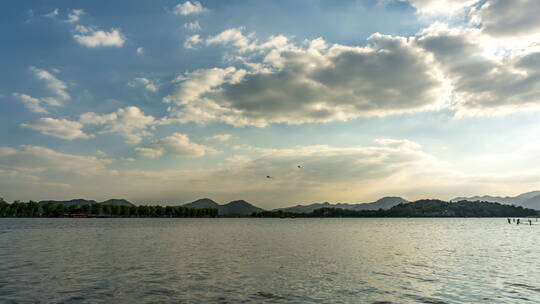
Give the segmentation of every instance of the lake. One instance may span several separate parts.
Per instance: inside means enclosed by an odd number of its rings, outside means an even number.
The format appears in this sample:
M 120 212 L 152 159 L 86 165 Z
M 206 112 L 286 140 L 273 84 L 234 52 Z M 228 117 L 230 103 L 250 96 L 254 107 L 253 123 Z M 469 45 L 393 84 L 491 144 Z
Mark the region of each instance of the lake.
M 464 303 L 540 303 L 540 225 L 509 225 L 505 219 L 391 219 L 387 218 L 235 219 L 67 219 L 0 219 L 0 303 Z

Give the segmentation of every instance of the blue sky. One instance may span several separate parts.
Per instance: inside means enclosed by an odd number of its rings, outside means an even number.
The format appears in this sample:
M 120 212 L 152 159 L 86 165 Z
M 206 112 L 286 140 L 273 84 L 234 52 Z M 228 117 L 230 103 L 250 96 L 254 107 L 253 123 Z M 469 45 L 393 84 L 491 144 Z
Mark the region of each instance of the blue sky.
M 17 1 L 3 3 L 0 11 L 2 44 L 0 48 L 0 104 L 2 115 L 0 134 L 0 194 L 9 200 L 87 198 L 100 200 L 116 196 L 140 203 L 180 203 L 207 196 L 221 202 L 242 198 L 266 208 L 313 202 L 369 202 L 387 194 L 413 199 L 429 197 L 448 199 L 457 196 L 488 193 L 508 196 L 538 188 L 540 173 L 535 166 L 540 145 L 537 139 L 540 89 L 540 23 L 535 17 L 540 8 L 533 0 L 520 0 L 509 4 L 503 1 L 372 0 L 368 1 Z

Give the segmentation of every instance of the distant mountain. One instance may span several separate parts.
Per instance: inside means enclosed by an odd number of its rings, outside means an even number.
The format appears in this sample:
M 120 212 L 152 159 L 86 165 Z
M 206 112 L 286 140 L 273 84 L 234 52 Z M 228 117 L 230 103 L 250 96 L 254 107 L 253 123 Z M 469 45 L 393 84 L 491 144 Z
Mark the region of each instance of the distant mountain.
M 235 200 L 237 201 L 233 201 L 221 206 L 220 210 L 221 214 L 226 215 L 250 215 L 255 212 L 259 212 L 264 211 L 264 210 L 249 203 L 243 200 Z
M 372 203 L 356 204 L 354 210 L 376 210 L 381 209 L 386 210 L 403 203 L 404 204 L 410 202 L 400 197 L 384 197 Z
M 337 206 L 326 202 L 323 203 L 316 203 L 308 205 L 297 205 L 292 207 L 280 208 L 274 210 L 280 210 L 295 213 L 309 213 L 313 211 L 314 210 L 321 208 L 329 208 Z M 346 209 L 350 209 L 348 204 L 341 204 L 339 208 Z
M 406 204 L 396 206 L 386 211 L 383 211 L 385 215 L 392 217 L 403 217 L 407 216 L 414 217 L 524 217 L 537 215 L 537 211 L 530 209 L 526 209 L 506 204 L 487 202 L 472 202 L 468 201 L 452 202 L 447 202 L 438 200 L 428 199 L 426 200 L 421 200 Z
M 260 212 L 264 210 L 253 205 L 243 200 L 239 200 L 233 201 L 223 205 L 221 205 L 210 199 L 204 198 L 183 205 L 184 207 L 195 208 L 213 208 L 218 209 L 219 215 L 237 215 L 241 216 L 250 215 L 254 212 Z
M 67 206 L 79 205 L 79 206 L 91 204 L 95 204 L 98 203 L 94 200 L 76 199 L 71 199 L 73 200 L 62 201 L 48 200 L 40 201 L 39 204 L 45 204 L 49 203 L 56 204 L 61 204 Z
M 532 192 L 527 192 L 519 195 L 514 198 L 521 200 L 523 200 L 524 201 L 535 197 L 540 195 L 540 191 L 530 191 Z
M 214 201 L 208 198 L 203 198 L 183 205 L 183 206 L 191 208 L 214 208 L 219 209 L 221 205 L 220 205 Z
M 494 202 L 502 204 L 507 204 L 511 205 L 512 204 L 516 205 L 519 204 L 520 200 L 515 197 L 505 197 L 495 196 L 483 195 L 483 196 L 461 197 L 457 197 L 453 199 L 450 200 L 450 202 L 467 201 L 477 201 Z
M 522 207 L 527 208 L 538 210 L 540 210 L 540 195 L 538 195 L 528 199 L 522 203 L 521 204 Z
M 112 205 L 125 206 L 135 206 L 134 204 L 124 199 L 109 199 L 109 200 L 101 202 L 100 204 Z
M 310 213 L 301 213 L 283 212 L 280 210 L 266 211 L 255 214 L 256 217 L 268 217 L 272 218 L 281 217 L 301 217 L 305 218 L 316 217 L 399 217 L 403 218 L 406 217 L 521 217 L 534 216 L 538 215 L 538 211 L 521 207 L 504 204 L 488 202 L 473 202 L 469 201 L 449 202 L 433 199 L 426 199 L 402 204 L 398 204 L 387 210 L 380 209 L 376 210 L 354 210 L 331 207 L 329 208 L 319 208 Z
M 275 209 L 278 210 L 282 210 L 287 212 L 300 213 L 308 213 L 312 212 L 317 209 L 322 208 L 337 208 L 349 210 L 354 210 L 358 211 L 363 210 L 368 210 L 389 209 L 401 203 L 408 203 L 408 201 L 400 197 L 384 197 L 372 203 L 348 204 L 339 203 L 337 204 L 331 204 L 327 202 L 322 203 L 318 203 L 307 205 L 299 205 L 291 207 Z
M 96 202 L 95 200 L 77 199 L 71 199 L 73 200 L 62 201 L 48 200 L 40 201 L 39 204 L 45 204 L 49 203 L 56 204 L 61 204 L 67 206 L 79 205 L 80 206 L 92 204 L 100 204 L 117 205 L 122 206 L 120 205 L 129 206 L 135 206 L 135 205 L 128 201 L 124 199 L 110 199 L 106 201 L 102 202 Z
M 531 191 L 518 195 L 514 197 L 507 196 L 505 197 L 484 195 L 484 196 L 461 197 L 457 197 L 449 201 L 454 202 L 465 200 L 470 201 L 479 201 L 494 202 L 504 204 L 520 206 L 533 209 L 540 210 L 540 191 Z

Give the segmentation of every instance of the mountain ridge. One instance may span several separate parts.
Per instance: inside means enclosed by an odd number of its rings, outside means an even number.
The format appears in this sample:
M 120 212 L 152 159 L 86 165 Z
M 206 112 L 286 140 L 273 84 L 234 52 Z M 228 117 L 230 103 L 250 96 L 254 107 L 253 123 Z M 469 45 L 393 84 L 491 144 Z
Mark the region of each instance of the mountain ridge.
M 57 200 L 45 200 L 39 201 L 40 206 L 41 205 L 49 203 L 56 204 L 61 204 L 66 206 L 70 206 L 79 205 L 79 206 L 95 204 L 111 205 L 126 206 L 135 206 L 134 204 L 124 199 L 110 199 L 102 202 L 98 202 L 94 200 L 88 200 L 80 198 L 76 199 L 74 199 L 61 201 Z
M 393 207 L 401 203 L 407 203 L 410 202 L 400 197 L 390 196 L 386 196 L 388 197 L 383 197 L 374 202 L 368 203 L 349 204 L 341 203 L 332 204 L 328 202 L 321 203 L 317 203 L 306 205 L 298 205 L 290 207 L 278 208 L 273 210 L 280 210 L 288 212 L 305 213 L 309 213 L 316 209 L 323 208 L 340 208 L 342 209 L 359 211 L 364 210 L 374 210 L 383 209 L 385 210 Z
M 480 201 L 493 202 L 503 204 L 521 206 L 532 209 L 540 210 L 540 190 L 526 192 L 515 196 L 497 196 L 485 195 L 479 196 L 479 195 L 468 197 L 457 197 L 448 201 L 452 202 L 463 201 L 463 200 L 472 201 Z
M 232 201 L 228 203 L 220 205 L 211 199 L 207 198 L 203 198 L 189 203 L 184 204 L 181 206 L 192 208 L 213 208 L 218 209 L 218 215 L 235 216 L 245 216 L 250 215 L 255 212 L 260 212 L 265 210 L 255 206 L 251 204 L 244 200 L 238 200 Z

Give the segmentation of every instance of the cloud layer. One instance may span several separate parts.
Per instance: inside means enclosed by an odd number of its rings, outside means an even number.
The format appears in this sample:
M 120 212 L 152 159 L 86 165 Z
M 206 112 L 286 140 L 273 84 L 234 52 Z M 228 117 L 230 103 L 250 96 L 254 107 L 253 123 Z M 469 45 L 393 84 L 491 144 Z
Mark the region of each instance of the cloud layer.
M 208 11 L 208 9 L 202 6 L 202 4 L 198 1 L 190 2 L 192 1 L 186 1 L 186 2 L 178 4 L 174 9 L 174 13 L 177 15 L 185 16 L 190 15 L 196 15 Z
M 182 122 L 193 122 L 201 124 L 217 121 L 237 126 L 251 125 L 263 127 L 273 123 L 299 124 L 348 120 L 363 117 L 382 116 L 430 110 L 451 109 L 459 116 L 500 114 L 540 108 L 538 54 L 540 50 L 535 43 L 523 46 L 493 36 L 485 22 L 482 28 L 453 28 L 436 22 L 413 37 L 388 36 L 376 33 L 367 39 L 365 46 L 330 45 L 320 37 L 297 46 L 282 36 L 273 36 L 260 43 L 254 34 L 245 34 L 242 28 L 232 28 L 210 37 L 191 36 L 186 42 L 186 47 L 193 48 L 220 44 L 233 52 L 231 57 L 246 68 L 230 67 L 198 70 L 185 76 L 175 92 L 166 97 L 163 101 L 175 104 L 170 115 Z M 474 13 L 479 16 L 499 3 L 494 1 L 478 8 Z M 521 16 L 520 6 L 516 4 L 517 14 Z M 464 1 L 461 5 L 470 6 L 471 2 Z M 500 13 L 513 14 L 499 8 Z M 529 24 L 526 28 L 535 28 Z
M 83 125 L 82 123 L 76 121 L 72 121 L 64 119 L 45 118 L 41 118 L 37 121 L 32 123 L 25 123 L 21 124 L 22 127 L 38 131 L 43 134 L 63 139 L 71 140 L 80 138 L 81 139 L 85 139 L 94 137 L 95 136 L 86 134 L 82 131 Z
M 298 47 L 288 43 L 281 37 L 274 37 L 260 44 L 234 29 L 207 39 L 207 43 L 231 44 L 243 53 L 250 51 L 265 52 L 264 62 L 253 70 L 249 71 L 234 68 L 201 70 L 193 73 L 181 84 L 176 92 L 164 100 L 182 106 L 173 113 L 184 122 L 192 121 L 198 123 L 216 120 L 235 125 L 249 125 L 264 126 L 270 123 L 280 123 L 297 124 L 309 122 L 323 122 L 418 111 L 438 108 L 446 101 L 449 91 L 448 84 L 425 51 L 417 46 L 412 39 L 375 34 L 369 38 L 365 47 L 354 47 L 342 45 L 329 45 L 322 39 L 313 40 L 305 47 Z
M 179 157 L 200 157 L 209 154 L 216 154 L 218 151 L 210 147 L 192 142 L 187 135 L 176 132 L 170 136 L 162 138 L 152 143 L 146 147 L 139 147 L 135 149 L 141 156 L 149 158 L 157 158 L 166 155 L 171 155 Z
M 125 42 L 125 38 L 119 29 L 112 29 L 109 31 L 98 30 L 92 27 L 85 27 L 80 25 L 75 28 L 77 33 L 72 36 L 78 43 L 82 45 L 90 48 L 103 47 L 122 47 Z
M 67 84 L 59 79 L 55 76 L 46 70 L 31 66 L 30 69 L 36 77 L 46 83 L 47 88 L 56 96 L 43 98 L 50 105 L 55 105 L 57 106 L 70 99 L 70 95 L 67 91 Z
M 42 105 L 43 101 L 37 98 L 32 97 L 32 96 L 20 93 L 12 93 L 13 97 L 17 99 L 23 103 L 29 110 L 36 113 L 40 113 L 45 114 L 49 113 Z
M 535 135 L 534 124 L 540 110 L 540 3 L 532 0 L 405 0 L 411 5 L 393 5 L 385 16 L 385 0 L 376 1 L 382 17 L 405 16 L 412 26 L 366 24 L 360 15 L 338 20 L 327 14 L 336 23 L 376 26 L 381 34 L 349 29 L 318 38 L 281 35 L 274 31 L 288 24 L 275 19 L 249 28 L 229 22 L 227 14 L 246 14 L 244 4 L 207 9 L 200 1 L 181 1 L 148 12 L 148 26 L 125 12 L 125 18 L 115 19 L 113 12 L 106 16 L 89 16 L 96 9 L 34 8 L 21 30 L 38 30 L 32 26 L 56 25 L 70 31 L 66 42 L 84 47 L 63 48 L 61 57 L 54 46 L 63 35 L 42 42 L 45 49 L 30 49 L 4 57 L 23 56 L 32 65 L 26 75 L 15 73 L 5 82 L 18 88 L 0 94 L 14 101 L 5 107 L 8 116 L 22 105 L 30 111 L 4 120 L 20 128 L 4 128 L 12 147 L 0 147 L 0 182 L 24 194 L 29 187 L 40 196 L 44 188 L 67 189 L 80 196 L 100 191 L 100 195 L 185 200 L 214 195 L 221 200 L 242 198 L 279 207 L 292 202 L 325 200 L 354 202 L 383 195 L 416 195 L 427 189 L 430 195 L 470 189 L 518 189 L 535 184 L 540 175 L 530 164 L 537 162 L 538 148 L 490 154 L 481 149 L 499 149 L 503 140 L 490 133 L 512 134 L 523 139 Z M 267 8 L 281 12 L 290 5 L 269 3 Z M 22 145 L 37 137 L 32 131 L 61 140 L 37 136 L 40 144 Z M 364 144 L 373 138 L 394 136 L 407 139 L 378 139 L 372 144 Z M 88 150 L 99 157 L 71 154 Z M 455 145 L 470 145 L 470 151 L 463 152 Z M 478 124 L 486 128 L 470 136 L 481 128 L 469 127 Z M 456 161 L 452 167 L 441 160 Z M 311 26 L 309 33 L 317 33 L 317 27 Z M 363 2 L 367 11 L 375 7 Z M 353 120 L 357 122 L 325 124 Z M 424 148 L 413 140 L 430 146 Z M 249 31 L 258 28 L 259 34 Z
M 540 2 L 533 0 L 516 0 L 512 1 L 498 0 L 490 0 L 477 9 L 473 11 L 473 21 L 481 26 L 484 32 L 492 36 L 499 37 L 505 37 L 528 36 L 533 35 L 537 36 L 540 29 L 540 18 L 537 17 L 540 13 Z
M 82 114 L 79 119 L 82 124 L 103 126 L 102 130 L 98 133 L 104 134 L 111 133 L 116 133 L 122 136 L 126 139 L 126 143 L 131 144 L 136 144 L 140 143 L 143 137 L 153 134 L 150 131 L 157 122 L 152 116 L 144 114 L 139 108 L 132 106 L 119 109 L 115 112 L 101 115 L 93 112 L 90 112 Z

